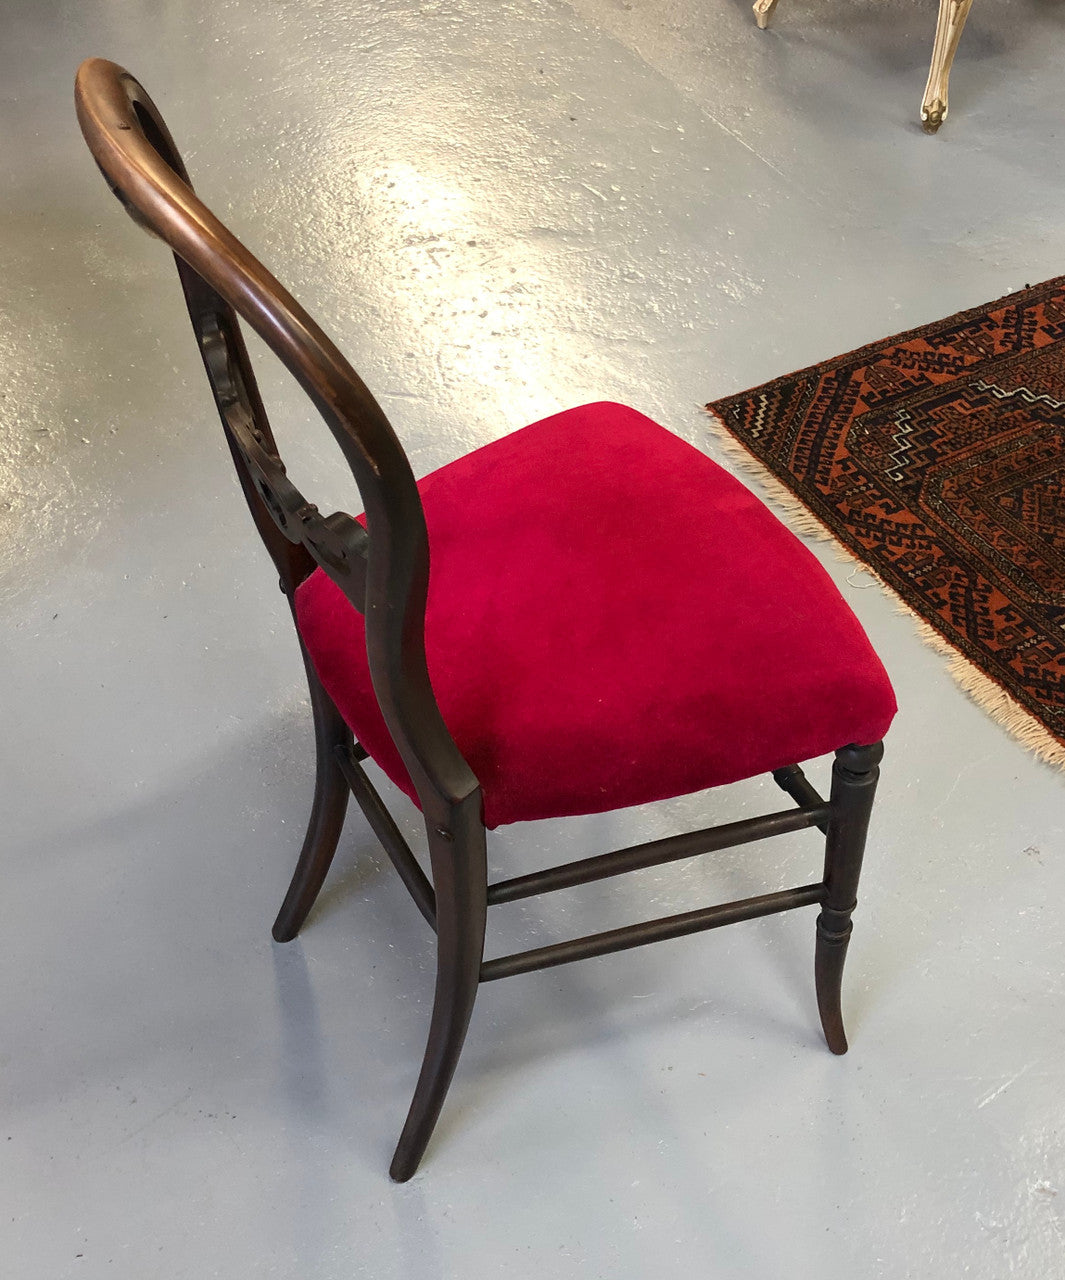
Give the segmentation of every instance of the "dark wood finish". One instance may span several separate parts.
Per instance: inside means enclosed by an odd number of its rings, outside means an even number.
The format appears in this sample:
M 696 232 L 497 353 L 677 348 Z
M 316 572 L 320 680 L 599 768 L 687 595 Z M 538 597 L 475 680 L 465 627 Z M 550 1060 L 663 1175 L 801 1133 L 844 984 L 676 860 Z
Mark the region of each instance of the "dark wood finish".
M 365 613 L 370 670 L 382 714 L 426 810 L 444 813 L 479 790 L 477 781 L 454 744 L 439 713 L 424 664 L 424 614 L 428 575 L 428 543 L 420 500 L 409 463 L 384 413 L 345 359 L 307 313 L 195 195 L 170 134 L 150 98 L 134 78 L 113 63 L 91 58 L 80 67 L 75 91 L 78 117 L 84 136 L 107 181 L 133 218 L 172 247 L 207 373 L 245 495 L 287 593 L 317 565 L 337 583 L 355 608 Z M 323 517 L 289 480 L 270 430 L 239 329 L 237 316 L 245 320 L 284 363 L 317 407 L 351 468 L 367 518 L 367 529 L 342 512 Z
M 837 751 L 832 773 L 831 812 L 826 842 L 824 904 L 816 925 L 815 980 L 819 1011 L 826 1042 L 833 1053 L 844 1054 L 848 1047 L 841 1010 L 841 989 L 844 964 L 852 929 L 851 915 L 857 903 L 857 890 L 883 749 L 882 743 L 866 747 L 848 746 Z
M 390 1176 L 397 1181 L 406 1181 L 416 1171 L 434 1128 L 460 1056 L 477 992 L 483 955 L 487 907 L 486 837 L 478 794 L 452 807 L 443 823 L 429 823 L 428 838 L 437 905 L 438 966 L 433 1010 L 427 1046 L 414 1095 L 390 1168 Z
M 347 780 L 337 759 L 337 752 L 351 750 L 352 734 L 319 681 L 309 657 L 301 642 L 314 720 L 316 752 L 316 782 L 312 810 L 304 843 L 290 886 L 271 931 L 277 942 L 288 942 L 297 935 L 317 897 L 330 867 L 344 822 L 350 792 Z
M 114 63 L 90 58 L 77 73 L 76 104 L 82 132 L 110 187 L 137 223 L 167 243 L 174 252 L 184 295 L 213 396 L 246 501 L 291 605 L 295 590 L 317 566 L 364 616 L 371 681 L 384 719 L 412 781 L 424 819 L 432 874 L 431 884 L 359 764 L 365 758 L 304 654 L 315 725 L 317 776 L 311 817 L 296 871 L 273 931 L 279 942 L 295 936 L 313 905 L 335 851 L 350 790 L 437 938 L 437 985 L 423 1064 L 390 1171 L 400 1182 L 412 1176 L 429 1142 L 457 1064 L 479 983 L 821 902 L 815 978 L 826 1039 L 836 1053 L 846 1047 L 839 1007 L 840 980 L 881 747 L 845 747 L 838 752 L 830 801 L 824 802 L 796 765 L 775 771 L 774 778 L 800 808 L 634 847 L 501 882 L 488 889 L 481 788 L 444 725 L 427 674 L 423 635 L 430 549 L 414 475 L 391 426 L 363 383 L 315 322 L 195 195 L 172 138 L 143 87 Z M 812 826 L 828 831 L 824 882 L 668 917 L 488 961 L 483 956 L 487 906 Z M 324 515 L 291 483 L 277 449 L 239 328 L 240 318 L 251 326 L 289 369 L 320 412 L 347 460 L 366 516 L 365 527 L 341 511 Z
M 820 825 L 828 819 L 829 805 L 822 801 L 816 808 L 792 810 L 757 817 L 643 844 L 502 881 L 488 887 L 489 905 L 508 902 L 674 861 Z
M 781 769 L 775 770 L 772 775 L 777 785 L 794 799 L 798 805 L 809 808 L 823 806 L 826 802 L 808 780 L 803 770 L 797 765 L 791 765 Z M 822 833 L 827 835 L 827 820 L 819 820 L 816 825 Z
M 484 963 L 481 969 L 481 981 L 485 982 L 631 948 L 820 903 L 824 893 L 824 884 L 819 883 L 704 908 L 689 912 L 661 918 L 495 959 Z
M 436 928 L 436 902 L 433 888 L 393 819 L 350 748 L 342 746 L 335 749 L 337 762 L 344 777 L 363 813 L 418 908 L 431 927 Z

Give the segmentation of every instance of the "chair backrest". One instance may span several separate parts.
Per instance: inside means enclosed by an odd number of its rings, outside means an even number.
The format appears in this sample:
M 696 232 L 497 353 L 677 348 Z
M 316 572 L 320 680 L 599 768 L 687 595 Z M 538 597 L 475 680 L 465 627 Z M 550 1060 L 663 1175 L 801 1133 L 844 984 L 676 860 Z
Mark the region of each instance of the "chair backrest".
M 110 188 L 137 223 L 167 243 L 173 252 L 202 358 L 245 497 L 288 596 L 318 566 L 336 582 L 354 607 L 365 615 L 369 669 L 382 713 L 426 811 L 465 800 L 478 783 L 455 745 L 439 713 L 425 664 L 424 620 L 429 570 L 429 546 L 420 498 L 408 460 L 387 418 L 349 364 L 305 311 L 196 196 L 167 126 L 141 85 L 121 67 L 102 59 L 89 59 L 78 70 L 75 95 L 79 122 L 89 147 Z M 348 462 L 361 498 L 366 527 L 340 511 L 324 517 L 288 479 L 262 404 L 238 322 L 239 314 L 277 355 L 316 405 Z

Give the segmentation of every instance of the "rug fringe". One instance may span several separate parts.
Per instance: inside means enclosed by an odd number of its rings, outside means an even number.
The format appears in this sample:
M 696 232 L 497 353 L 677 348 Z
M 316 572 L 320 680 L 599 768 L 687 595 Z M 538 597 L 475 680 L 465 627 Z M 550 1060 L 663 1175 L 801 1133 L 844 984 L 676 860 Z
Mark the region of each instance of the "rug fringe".
M 757 480 L 772 502 L 786 512 L 790 523 L 803 535 L 832 544 L 839 560 L 859 567 L 870 575 L 892 600 L 898 612 L 908 616 L 922 640 L 947 659 L 947 671 L 975 704 L 1002 726 L 1038 759 L 1065 770 L 1065 745 L 996 681 L 984 673 L 911 606 L 871 567 L 842 543 L 827 526 L 732 433 L 714 410 L 706 407 L 715 438 L 726 458 L 742 472 Z

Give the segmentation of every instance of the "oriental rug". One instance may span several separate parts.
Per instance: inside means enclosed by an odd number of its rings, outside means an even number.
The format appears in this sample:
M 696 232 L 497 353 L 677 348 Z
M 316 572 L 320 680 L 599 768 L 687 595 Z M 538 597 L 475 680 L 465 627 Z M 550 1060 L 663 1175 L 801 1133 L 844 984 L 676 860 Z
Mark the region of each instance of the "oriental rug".
M 758 470 L 802 531 L 830 535 L 917 615 L 923 636 L 949 654 L 952 673 L 977 701 L 1042 758 L 1065 767 L 1065 278 L 1059 278 L 707 405 L 745 461 L 761 464 Z

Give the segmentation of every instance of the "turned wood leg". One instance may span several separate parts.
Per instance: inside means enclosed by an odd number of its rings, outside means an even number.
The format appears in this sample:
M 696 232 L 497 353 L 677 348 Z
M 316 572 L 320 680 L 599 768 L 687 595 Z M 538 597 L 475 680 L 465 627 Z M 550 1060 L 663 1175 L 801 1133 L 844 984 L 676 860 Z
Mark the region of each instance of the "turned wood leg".
M 274 940 L 285 943 L 296 937 L 317 897 L 328 872 L 344 823 L 350 790 L 335 756 L 336 746 L 351 746 L 353 736 L 314 672 L 308 656 L 304 654 L 314 721 L 316 752 L 316 784 L 312 809 L 304 842 L 294 875 L 272 930 Z
M 767 28 L 769 23 L 770 18 L 777 4 L 778 0 L 755 0 L 753 7 L 756 22 L 758 27 L 763 30 Z
M 815 981 L 820 1018 L 827 1043 L 833 1053 L 842 1054 L 848 1050 L 841 1009 L 841 991 L 844 963 L 852 928 L 851 915 L 855 905 L 866 838 L 883 752 L 882 743 L 869 746 L 848 746 L 837 751 L 832 775 L 831 808 L 827 830 L 823 906 L 816 925 Z
M 410 1109 L 389 1170 L 393 1181 L 408 1181 L 417 1169 L 435 1127 L 461 1053 L 478 988 L 483 953 L 487 908 L 486 838 L 480 812 L 480 792 L 454 811 L 445 827 L 427 823 L 436 900 L 437 942 L 437 973 L 434 1005 L 423 1063 Z
M 929 133 L 936 133 L 948 113 L 948 84 L 951 67 L 973 0 L 940 0 L 940 5 L 930 71 L 921 108 L 921 119 L 924 130 Z

